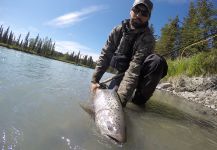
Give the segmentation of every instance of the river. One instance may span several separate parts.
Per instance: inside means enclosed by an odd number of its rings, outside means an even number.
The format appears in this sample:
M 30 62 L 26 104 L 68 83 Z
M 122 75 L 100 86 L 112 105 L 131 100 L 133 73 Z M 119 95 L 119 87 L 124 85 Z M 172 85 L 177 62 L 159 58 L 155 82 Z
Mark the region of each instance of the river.
M 93 70 L 87 68 L 28 54 L 5 48 L 0 47 L 0 149 L 3 150 L 89 150 L 117 150 L 121 149 L 126 150 L 217 150 L 217 130 L 216 121 L 210 116 L 199 111 L 200 107 L 193 104 L 189 104 L 184 102 L 177 97 L 169 95 L 164 92 L 157 91 L 145 107 L 137 107 L 130 103 L 125 109 L 127 128 L 127 143 L 121 146 L 113 143 L 102 137 L 97 130 L 93 120 L 86 112 L 82 110 L 79 104 L 88 101 L 90 98 L 89 86 Z M 108 74 L 103 78 L 108 78 Z

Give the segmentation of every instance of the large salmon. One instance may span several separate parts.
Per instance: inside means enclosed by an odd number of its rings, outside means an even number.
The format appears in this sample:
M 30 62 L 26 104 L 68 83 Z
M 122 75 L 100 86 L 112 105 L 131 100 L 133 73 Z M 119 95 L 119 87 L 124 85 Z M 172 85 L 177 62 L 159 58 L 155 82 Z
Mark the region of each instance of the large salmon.
M 126 130 L 124 114 L 119 98 L 115 90 L 107 89 L 97 89 L 94 95 L 93 96 L 93 101 L 92 99 L 93 104 L 93 108 L 91 109 L 83 106 L 82 104 L 81 106 L 84 110 L 92 114 L 94 117 L 95 122 L 97 127 L 102 135 L 114 141 L 119 144 L 126 142 Z
M 117 94 L 115 90 L 107 89 L 97 89 L 97 90 L 93 98 L 94 109 L 95 115 L 95 119 L 96 125 L 99 129 L 101 134 L 113 140 L 118 143 L 122 143 L 126 142 L 126 130 L 124 114 L 121 103 Z

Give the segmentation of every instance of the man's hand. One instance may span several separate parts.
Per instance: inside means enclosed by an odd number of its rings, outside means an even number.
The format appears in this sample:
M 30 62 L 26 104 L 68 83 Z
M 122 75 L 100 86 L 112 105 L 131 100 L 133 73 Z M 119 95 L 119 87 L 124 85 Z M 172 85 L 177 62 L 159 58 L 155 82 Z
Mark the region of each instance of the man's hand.
M 91 83 L 90 89 L 91 91 L 91 93 L 95 93 L 96 91 L 100 86 L 98 83 Z
M 122 96 L 117 93 L 120 101 L 123 108 L 126 107 L 127 101 L 124 100 Z

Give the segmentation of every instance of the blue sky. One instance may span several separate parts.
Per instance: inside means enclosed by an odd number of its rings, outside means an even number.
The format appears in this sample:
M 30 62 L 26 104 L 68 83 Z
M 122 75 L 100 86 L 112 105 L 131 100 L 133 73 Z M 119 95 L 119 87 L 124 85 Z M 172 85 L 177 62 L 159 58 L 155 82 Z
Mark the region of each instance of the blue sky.
M 92 56 L 96 60 L 112 28 L 120 23 L 124 19 L 129 18 L 129 14 L 133 1 L 134 0 L 83 0 L 85 1 L 77 0 L 7 0 L 0 0 L 1 3 L 0 8 L 0 26 L 2 23 L 5 29 L 9 26 L 11 30 L 15 32 L 17 35 L 21 33 L 24 38 L 28 31 L 30 32 L 30 37 L 35 37 L 39 33 L 41 38 L 47 37 L 51 38 L 56 44 L 56 50 L 64 53 L 73 51 L 77 52 L 80 50 L 82 54 L 86 54 Z M 169 18 L 173 18 L 177 15 L 182 19 L 187 13 L 190 1 L 191 0 L 151 0 L 154 4 L 154 8 L 152 12 L 152 16 L 150 21 L 154 26 L 155 30 L 155 34 L 160 34 L 160 29 L 168 22 Z

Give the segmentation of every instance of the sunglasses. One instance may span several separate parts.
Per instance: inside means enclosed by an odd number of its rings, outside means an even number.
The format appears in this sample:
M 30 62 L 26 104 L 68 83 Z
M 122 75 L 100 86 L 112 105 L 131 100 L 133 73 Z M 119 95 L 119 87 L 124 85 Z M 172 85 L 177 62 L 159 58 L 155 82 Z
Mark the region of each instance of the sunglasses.
M 138 15 L 140 13 L 142 16 L 147 17 L 149 16 L 149 11 L 145 8 L 147 7 L 140 7 L 136 6 L 132 8 L 132 11 L 136 14 Z

